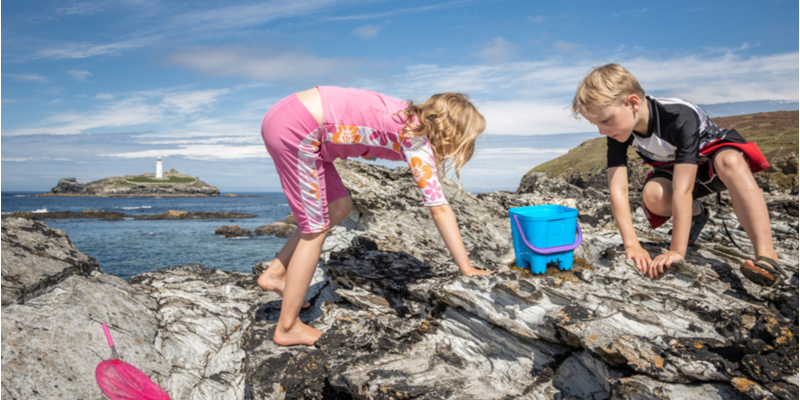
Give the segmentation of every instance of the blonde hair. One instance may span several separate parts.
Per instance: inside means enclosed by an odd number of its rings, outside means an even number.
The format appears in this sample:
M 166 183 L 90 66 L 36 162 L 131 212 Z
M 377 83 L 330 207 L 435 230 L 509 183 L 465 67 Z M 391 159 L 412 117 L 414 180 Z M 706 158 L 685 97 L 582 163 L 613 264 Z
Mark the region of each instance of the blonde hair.
M 474 152 L 476 139 L 485 129 L 485 119 L 469 101 L 466 95 L 459 93 L 445 93 L 432 95 L 427 101 L 417 105 L 410 101 L 408 107 L 399 113 L 404 114 L 407 122 L 402 132 L 404 136 L 418 137 L 427 136 L 434 154 L 438 175 L 443 176 L 453 168 L 458 181 L 460 192 L 462 186 L 459 171 L 471 158 Z M 413 123 L 414 116 L 420 121 L 418 125 Z M 446 166 L 448 160 L 452 161 Z
M 590 108 L 598 106 L 607 106 L 616 103 L 624 102 L 625 98 L 632 94 L 638 95 L 642 100 L 646 95 L 638 81 L 629 71 L 617 64 L 608 64 L 597 68 L 588 73 L 576 90 L 572 105 L 573 116 L 577 118 L 581 115 L 590 115 Z

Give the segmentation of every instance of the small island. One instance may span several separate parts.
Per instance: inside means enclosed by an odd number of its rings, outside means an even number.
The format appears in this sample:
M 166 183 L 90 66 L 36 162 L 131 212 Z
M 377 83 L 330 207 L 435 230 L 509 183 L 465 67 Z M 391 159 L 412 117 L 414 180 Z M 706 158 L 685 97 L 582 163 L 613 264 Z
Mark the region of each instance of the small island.
M 217 187 L 209 185 L 196 177 L 181 173 L 173 169 L 163 173 L 163 165 L 160 156 L 156 164 L 156 173 L 146 173 L 139 175 L 126 175 L 122 177 L 108 177 L 88 183 L 79 183 L 76 178 L 61 178 L 56 186 L 49 192 L 38 196 L 67 196 L 114 197 L 214 197 L 219 196 L 220 192 Z

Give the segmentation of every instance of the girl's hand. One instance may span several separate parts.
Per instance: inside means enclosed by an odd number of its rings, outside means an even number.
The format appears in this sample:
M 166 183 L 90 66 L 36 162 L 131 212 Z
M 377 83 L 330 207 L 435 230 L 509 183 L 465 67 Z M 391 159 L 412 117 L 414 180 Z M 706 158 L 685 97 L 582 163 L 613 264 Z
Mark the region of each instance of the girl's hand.
M 631 259 L 635 262 L 637 267 L 643 274 L 647 274 L 647 267 L 652 261 L 651 257 L 648 251 L 642 248 L 641 245 L 635 246 L 637 247 L 626 248 L 626 253 L 627 259 Z
M 673 263 L 682 260 L 683 256 L 679 253 L 675 251 L 670 251 L 656 257 L 649 265 L 649 274 L 648 274 L 651 279 L 657 278 L 661 276 L 667 268 L 670 268 Z

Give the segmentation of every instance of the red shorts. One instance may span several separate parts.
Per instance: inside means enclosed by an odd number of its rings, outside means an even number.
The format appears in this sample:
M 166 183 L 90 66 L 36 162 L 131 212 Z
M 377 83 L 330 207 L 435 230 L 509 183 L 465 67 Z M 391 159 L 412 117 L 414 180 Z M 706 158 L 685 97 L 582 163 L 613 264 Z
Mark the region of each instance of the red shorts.
M 737 149 L 747 160 L 752 174 L 770 167 L 768 162 L 754 142 L 741 143 L 727 142 L 720 140 L 707 145 L 700 151 L 701 159 L 698 169 L 692 196 L 695 199 L 726 190 L 726 186 L 719 178 L 713 166 L 713 161 L 716 155 L 722 150 L 729 148 Z M 653 164 L 656 168 L 646 177 L 645 186 L 649 180 L 657 177 L 669 179 L 671 182 L 674 171 L 674 164 Z M 657 228 L 668 221 L 669 217 L 656 215 L 645 206 L 643 201 L 643 211 L 653 229 Z

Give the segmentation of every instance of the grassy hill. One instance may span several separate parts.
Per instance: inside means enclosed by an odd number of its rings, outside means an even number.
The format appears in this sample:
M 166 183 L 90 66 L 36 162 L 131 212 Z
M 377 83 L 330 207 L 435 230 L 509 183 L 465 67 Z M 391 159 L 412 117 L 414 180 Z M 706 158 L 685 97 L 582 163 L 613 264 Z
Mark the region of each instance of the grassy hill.
M 749 141 L 756 142 L 773 167 L 766 171 L 759 173 L 761 179 L 769 179 L 782 188 L 791 187 L 797 175 L 799 112 L 794 110 L 715 118 L 711 119 L 720 127 L 736 130 Z M 586 181 L 605 170 L 606 162 L 606 137 L 599 137 L 584 142 L 564 155 L 535 167 L 527 173 L 529 174 L 535 171 L 547 173 L 550 177 L 560 177 L 568 181 L 582 179 Z M 629 160 L 634 164 L 641 164 L 640 159 L 633 149 L 629 149 Z

